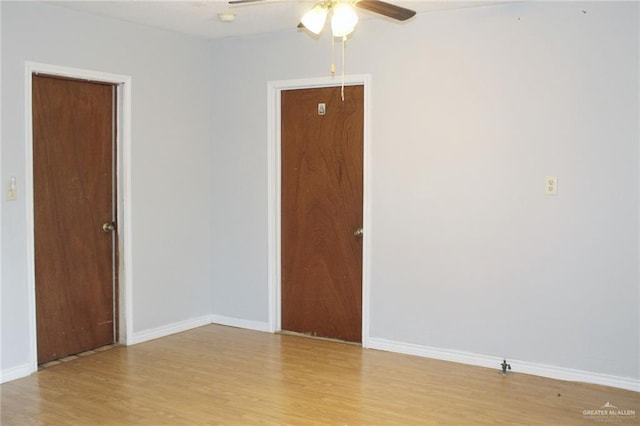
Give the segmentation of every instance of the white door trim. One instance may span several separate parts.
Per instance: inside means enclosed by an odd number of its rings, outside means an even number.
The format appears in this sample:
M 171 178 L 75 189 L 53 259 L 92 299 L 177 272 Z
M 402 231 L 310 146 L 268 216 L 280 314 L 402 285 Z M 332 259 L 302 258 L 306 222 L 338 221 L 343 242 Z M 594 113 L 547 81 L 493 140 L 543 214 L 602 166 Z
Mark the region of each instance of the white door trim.
M 27 211 L 27 252 L 30 342 L 30 364 L 33 372 L 37 370 L 37 333 L 35 283 L 34 213 L 33 170 L 32 98 L 32 74 L 44 74 L 116 84 L 118 100 L 117 111 L 117 167 L 116 174 L 118 195 L 117 204 L 118 219 L 119 281 L 119 343 L 127 345 L 133 336 L 132 285 L 132 248 L 131 211 L 131 77 L 89 70 L 66 67 L 27 61 L 25 65 L 25 142 L 26 160 L 25 199 Z
M 333 77 L 308 79 L 279 81 L 268 82 L 268 137 L 267 141 L 268 157 L 268 315 L 269 332 L 281 331 L 281 192 L 281 110 L 280 95 L 282 90 L 337 86 L 341 83 Z M 371 190 L 371 133 L 370 129 L 372 104 L 371 75 L 345 76 L 344 85 L 364 85 L 364 126 L 363 195 L 363 227 L 365 231 L 363 237 L 362 292 L 362 347 L 368 347 L 369 334 L 370 272 L 371 242 Z

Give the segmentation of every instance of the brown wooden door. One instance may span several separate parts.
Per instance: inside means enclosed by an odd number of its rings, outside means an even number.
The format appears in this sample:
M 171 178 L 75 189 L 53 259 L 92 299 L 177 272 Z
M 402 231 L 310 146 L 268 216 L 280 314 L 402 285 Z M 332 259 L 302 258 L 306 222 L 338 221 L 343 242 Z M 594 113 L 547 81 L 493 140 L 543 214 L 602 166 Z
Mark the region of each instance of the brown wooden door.
M 363 186 L 363 120 L 364 86 L 347 86 L 343 103 L 339 87 L 282 91 L 281 96 L 281 203 L 281 314 L 281 325 L 285 330 L 361 343 L 362 315 L 362 239 L 354 236 L 354 231 L 362 226 Z M 319 114 L 319 106 L 325 104 L 325 115 Z
M 114 233 L 103 231 L 103 224 L 112 222 L 116 216 L 113 207 L 114 109 L 115 87 L 107 84 L 34 75 L 32 79 L 33 129 L 35 267 L 38 364 L 114 342 Z

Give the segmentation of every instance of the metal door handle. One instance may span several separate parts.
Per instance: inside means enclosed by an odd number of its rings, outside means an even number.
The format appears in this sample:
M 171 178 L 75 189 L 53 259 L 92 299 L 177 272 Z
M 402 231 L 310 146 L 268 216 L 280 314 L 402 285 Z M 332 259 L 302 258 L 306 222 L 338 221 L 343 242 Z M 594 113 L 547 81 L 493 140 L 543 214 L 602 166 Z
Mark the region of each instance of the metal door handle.
M 363 233 L 363 228 L 359 228 L 355 230 L 353 234 L 356 237 L 362 237 L 364 232 Z
M 115 230 L 115 224 L 112 222 L 107 222 L 102 225 L 103 232 L 107 233 L 111 232 Z

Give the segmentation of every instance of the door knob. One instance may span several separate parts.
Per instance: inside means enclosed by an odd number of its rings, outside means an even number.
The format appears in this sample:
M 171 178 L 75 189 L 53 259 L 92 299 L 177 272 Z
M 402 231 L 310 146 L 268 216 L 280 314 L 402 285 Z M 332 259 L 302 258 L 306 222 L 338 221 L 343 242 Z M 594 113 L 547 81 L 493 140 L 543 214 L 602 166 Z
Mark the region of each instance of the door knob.
M 114 231 L 115 227 L 115 224 L 112 222 L 107 222 L 102 225 L 103 232 L 108 233 Z
M 353 234 L 356 237 L 362 237 L 364 232 L 363 233 L 363 228 L 359 228 L 355 230 Z

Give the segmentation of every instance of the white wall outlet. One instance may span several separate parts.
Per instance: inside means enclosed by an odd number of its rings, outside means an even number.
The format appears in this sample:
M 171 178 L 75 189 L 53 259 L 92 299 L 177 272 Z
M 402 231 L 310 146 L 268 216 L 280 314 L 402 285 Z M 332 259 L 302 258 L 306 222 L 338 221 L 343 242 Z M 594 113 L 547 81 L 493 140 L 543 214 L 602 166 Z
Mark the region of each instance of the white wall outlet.
M 9 180 L 7 195 L 7 200 L 10 201 L 16 201 L 18 198 L 17 186 L 17 182 L 15 177 L 11 177 Z
M 555 176 L 546 176 L 545 179 L 545 194 L 548 195 L 557 195 L 557 177 Z

